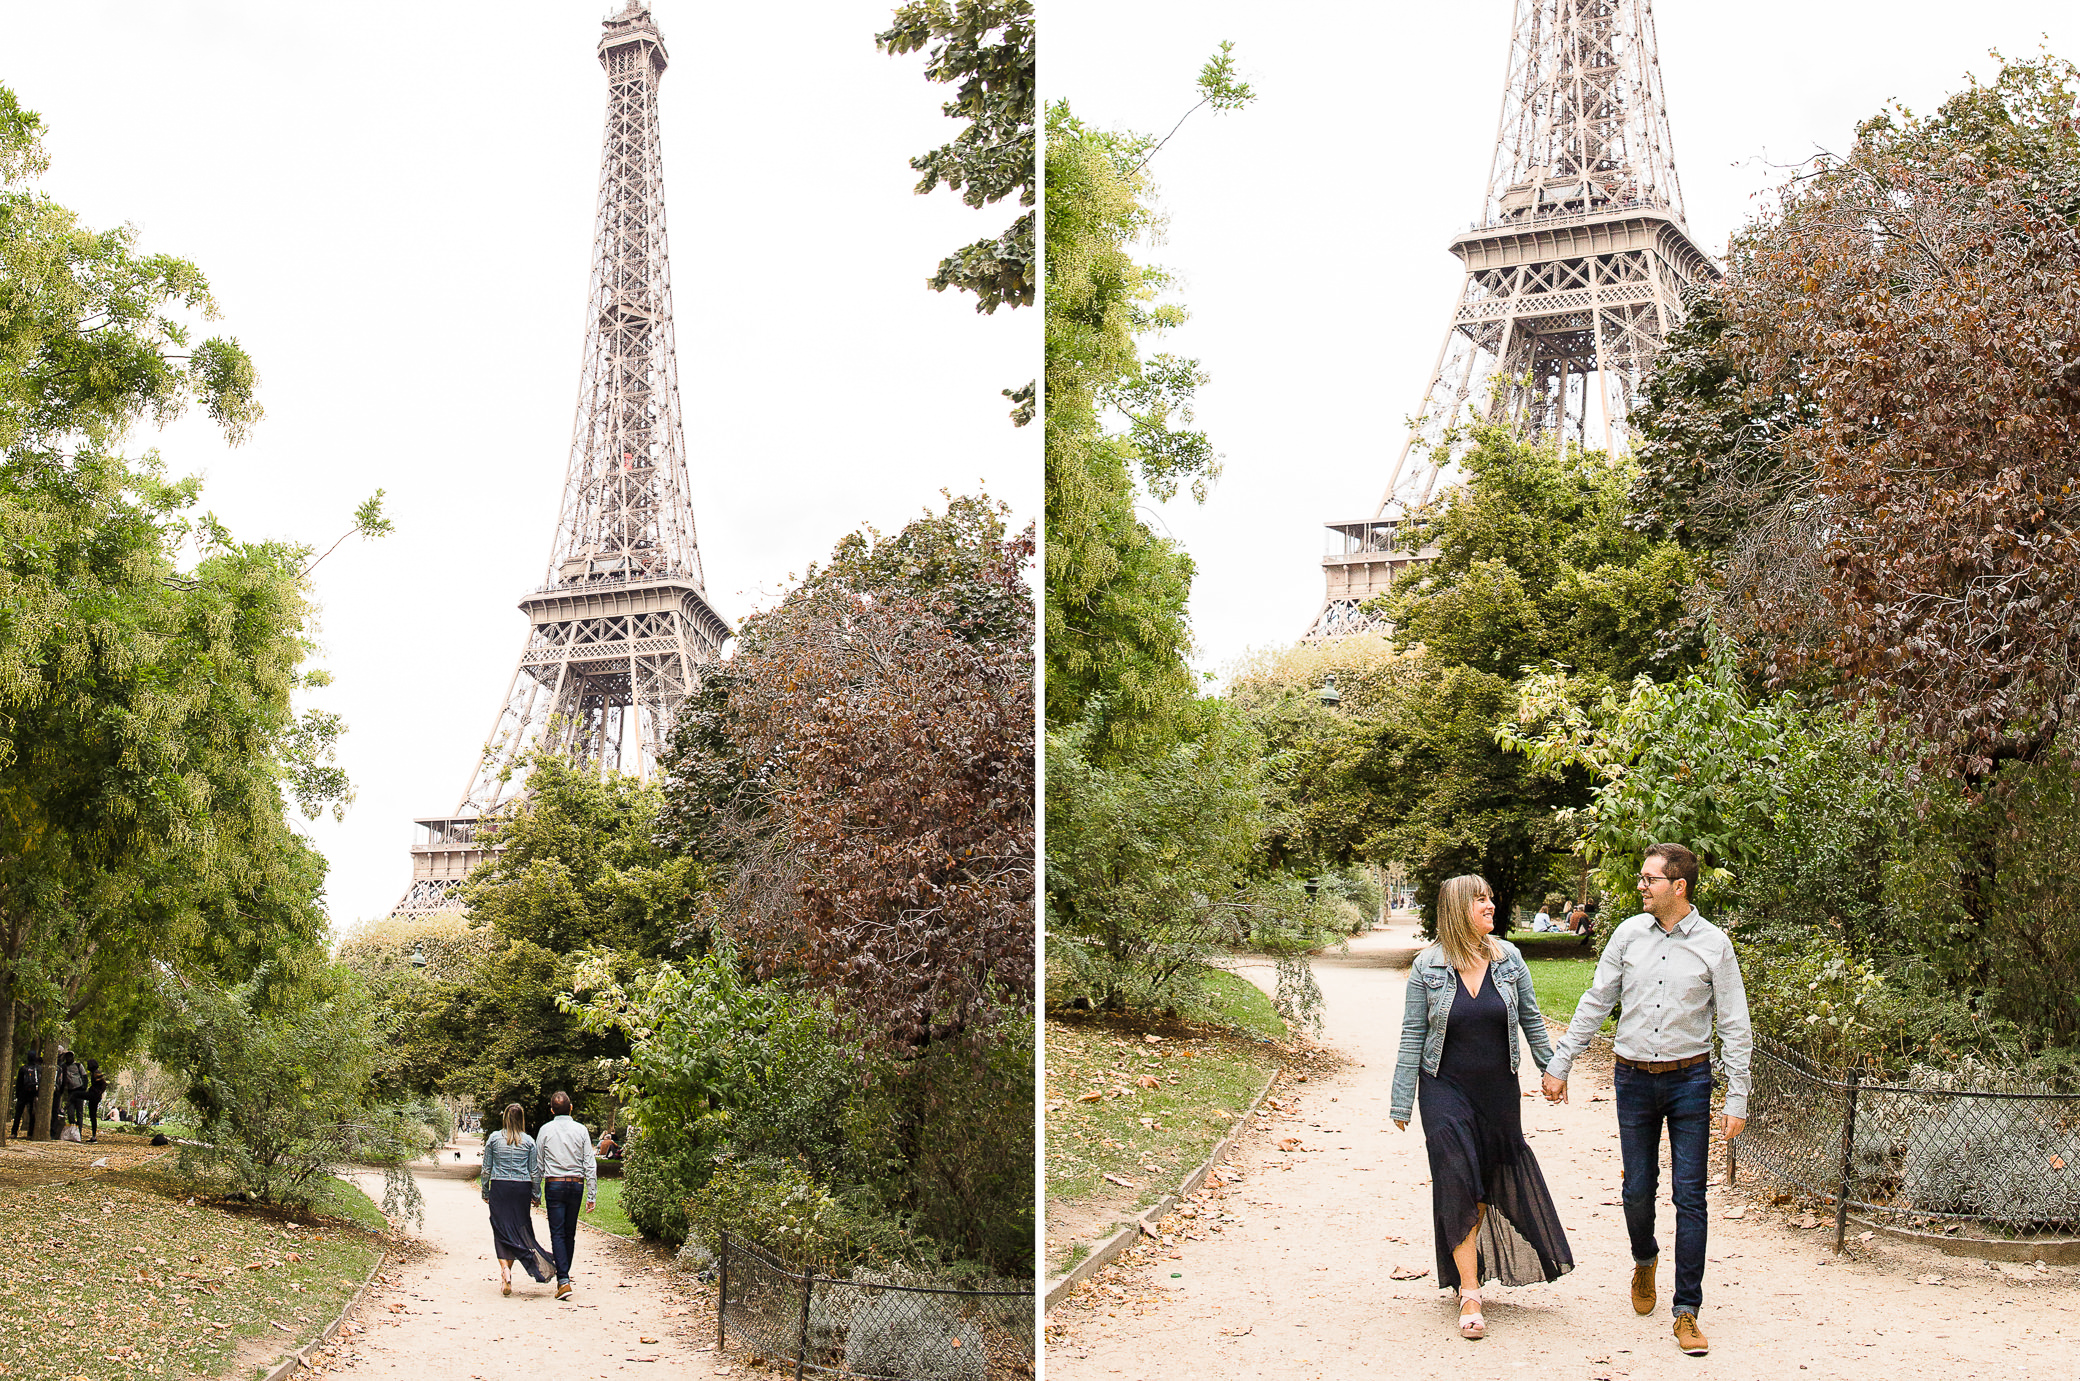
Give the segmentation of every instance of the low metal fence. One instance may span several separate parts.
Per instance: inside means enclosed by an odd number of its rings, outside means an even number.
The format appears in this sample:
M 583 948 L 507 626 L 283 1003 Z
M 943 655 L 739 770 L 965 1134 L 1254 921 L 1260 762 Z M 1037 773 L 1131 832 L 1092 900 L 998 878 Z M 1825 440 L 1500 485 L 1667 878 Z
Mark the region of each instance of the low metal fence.
M 799 1377 L 818 1375 L 886 1381 L 994 1381 L 1035 1375 L 1035 1293 L 1030 1283 L 1002 1281 L 1003 1288 L 959 1289 L 922 1285 L 859 1269 L 844 1277 L 793 1264 L 740 1236 L 724 1233 L 720 1242 L 717 1336 L 719 1346 L 733 1338 Z
M 1780 1182 L 1835 1204 L 1835 1248 L 1842 1248 L 1849 1209 L 1888 1217 L 1905 1228 L 1959 1230 L 2002 1240 L 2059 1240 L 2080 1236 L 2080 1095 L 1966 1086 L 1939 1071 L 1919 1072 L 1910 1083 L 1885 1082 L 1859 1069 L 1827 1071 L 1779 1042 L 1757 1040 L 1748 1121 L 1742 1136 L 1728 1146 L 1729 1172 L 1753 1164 Z

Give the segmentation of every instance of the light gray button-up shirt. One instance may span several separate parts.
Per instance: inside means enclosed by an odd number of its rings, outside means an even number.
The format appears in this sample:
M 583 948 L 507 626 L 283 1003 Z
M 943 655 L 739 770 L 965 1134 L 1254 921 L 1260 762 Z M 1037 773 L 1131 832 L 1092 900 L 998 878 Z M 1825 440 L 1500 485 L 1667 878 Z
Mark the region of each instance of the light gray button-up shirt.
M 584 1176 L 585 1182 L 585 1199 L 588 1204 L 596 1200 L 596 1161 L 593 1145 L 584 1127 L 567 1115 L 560 1115 L 542 1127 L 538 1139 L 537 1178 Z
M 1715 1019 L 1721 1043 L 1721 1065 L 1727 1079 L 1725 1115 L 1745 1118 L 1750 1082 L 1752 1035 L 1742 977 L 1730 939 L 1693 908 L 1670 932 L 1648 913 L 1623 921 L 1602 952 L 1591 984 L 1581 999 L 1567 1031 L 1557 1042 L 1547 1073 L 1563 1080 L 1613 1008 L 1621 1003 L 1614 1044 L 1617 1054 L 1633 1061 L 1662 1062 L 1710 1053 Z

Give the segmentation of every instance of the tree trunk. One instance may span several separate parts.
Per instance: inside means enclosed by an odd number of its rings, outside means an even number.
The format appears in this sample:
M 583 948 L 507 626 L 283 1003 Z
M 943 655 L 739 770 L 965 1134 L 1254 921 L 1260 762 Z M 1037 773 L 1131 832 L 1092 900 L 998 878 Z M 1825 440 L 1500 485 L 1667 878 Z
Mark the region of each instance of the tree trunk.
M 32 1139 L 48 1139 L 56 1133 L 52 1118 L 55 1096 L 57 1042 L 55 1036 L 47 1036 L 41 1044 L 40 1061 L 40 1083 L 35 1106 L 35 1118 Z
M 16 1017 L 19 1003 L 10 992 L 0 1013 L 0 1076 L 8 1080 L 7 1118 L 0 1121 L 0 1148 L 8 1144 L 12 1122 L 19 1116 L 19 1109 L 15 1107 L 18 1072 L 13 1062 L 16 1042 Z

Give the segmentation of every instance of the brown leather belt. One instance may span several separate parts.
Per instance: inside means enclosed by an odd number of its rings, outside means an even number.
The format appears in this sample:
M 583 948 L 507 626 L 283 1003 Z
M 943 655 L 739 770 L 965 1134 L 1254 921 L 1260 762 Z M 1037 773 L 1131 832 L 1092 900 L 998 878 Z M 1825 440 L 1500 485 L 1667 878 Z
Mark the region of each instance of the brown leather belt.
M 1683 1069 L 1705 1062 L 1709 1059 L 1709 1055 L 1702 1053 L 1688 1058 L 1670 1061 L 1638 1061 L 1620 1056 L 1614 1056 L 1616 1063 L 1645 1072 L 1659 1074 Z
M 575 1183 L 582 1183 L 586 1177 L 580 1176 L 544 1176 L 545 1182 L 554 1183 L 570 1182 Z

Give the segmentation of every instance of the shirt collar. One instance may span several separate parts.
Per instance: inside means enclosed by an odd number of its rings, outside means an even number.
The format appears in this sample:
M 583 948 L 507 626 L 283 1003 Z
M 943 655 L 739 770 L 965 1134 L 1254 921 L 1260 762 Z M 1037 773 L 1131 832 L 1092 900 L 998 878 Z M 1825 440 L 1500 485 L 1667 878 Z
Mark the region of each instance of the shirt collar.
M 1673 930 L 1664 933 L 1676 934 L 1688 938 L 1694 929 L 1696 923 L 1701 922 L 1703 918 L 1697 908 L 1693 905 L 1685 916 L 1678 920 Z M 1654 924 L 1659 927 L 1659 921 L 1655 919 Z

